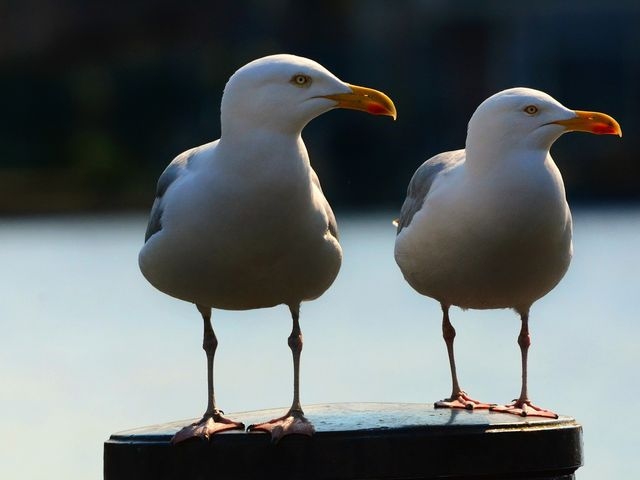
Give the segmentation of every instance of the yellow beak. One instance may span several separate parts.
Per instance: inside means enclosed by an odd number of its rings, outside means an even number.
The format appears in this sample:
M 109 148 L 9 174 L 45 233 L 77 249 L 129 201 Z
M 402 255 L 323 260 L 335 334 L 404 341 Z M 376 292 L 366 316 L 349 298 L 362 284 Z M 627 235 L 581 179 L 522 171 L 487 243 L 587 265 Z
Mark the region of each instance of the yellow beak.
M 566 120 L 551 122 L 565 127 L 567 131 L 581 131 L 596 134 L 615 134 L 622 138 L 622 132 L 619 123 L 613 118 L 607 114 L 596 112 L 581 111 L 575 110 L 576 117 Z
M 372 89 L 348 84 L 352 91 L 351 93 L 346 93 L 327 95 L 323 97 L 337 102 L 336 108 L 353 109 L 363 111 L 375 115 L 383 115 L 390 116 L 395 120 L 397 116 L 396 108 L 391 99 L 385 94 L 379 91 Z

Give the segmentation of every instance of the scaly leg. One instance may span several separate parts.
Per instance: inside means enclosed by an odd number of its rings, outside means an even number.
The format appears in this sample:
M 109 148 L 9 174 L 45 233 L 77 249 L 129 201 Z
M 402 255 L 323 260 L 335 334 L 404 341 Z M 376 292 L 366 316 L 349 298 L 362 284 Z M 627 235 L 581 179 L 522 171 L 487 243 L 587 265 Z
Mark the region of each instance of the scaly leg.
M 454 341 L 456 334 L 455 330 L 449 319 L 449 305 L 441 304 L 443 315 L 442 325 L 443 337 L 445 341 L 447 349 L 451 373 L 452 383 L 452 392 L 449 398 L 439 401 L 434 404 L 435 408 L 462 408 L 470 410 L 477 409 L 487 409 L 493 405 L 480 402 L 471 398 L 460 388 L 457 376 L 454 353 Z
M 502 406 L 496 406 L 492 407 L 492 411 L 508 413 L 523 416 L 535 416 L 551 418 L 558 418 L 558 414 L 532 404 L 528 397 L 527 374 L 528 352 L 531 342 L 528 325 L 528 319 L 529 313 L 528 310 L 520 314 L 521 318 L 521 329 L 518 338 L 518 342 L 521 352 L 522 376 L 522 382 L 520 396 L 510 404 Z
M 196 305 L 203 318 L 204 323 L 203 348 L 206 354 L 207 360 L 208 400 L 207 410 L 200 421 L 185 427 L 176 433 L 172 439 L 172 443 L 175 444 L 194 437 L 204 438 L 208 439 L 212 435 L 219 432 L 227 430 L 236 429 L 244 430 L 244 426 L 242 423 L 233 421 L 223 416 L 223 412 L 217 408 L 215 399 L 213 377 L 214 358 L 218 343 L 211 322 L 211 308 Z
M 288 338 L 288 344 L 292 352 L 294 373 L 294 388 L 292 405 L 288 412 L 283 416 L 263 423 L 251 425 L 247 428 L 251 431 L 262 431 L 270 433 L 273 442 L 276 443 L 284 436 L 294 434 L 300 434 L 311 436 L 316 432 L 311 422 L 304 415 L 299 398 L 299 381 L 300 359 L 303 343 L 303 338 L 299 323 L 299 305 L 289 306 L 293 322 L 293 327 L 290 335 Z

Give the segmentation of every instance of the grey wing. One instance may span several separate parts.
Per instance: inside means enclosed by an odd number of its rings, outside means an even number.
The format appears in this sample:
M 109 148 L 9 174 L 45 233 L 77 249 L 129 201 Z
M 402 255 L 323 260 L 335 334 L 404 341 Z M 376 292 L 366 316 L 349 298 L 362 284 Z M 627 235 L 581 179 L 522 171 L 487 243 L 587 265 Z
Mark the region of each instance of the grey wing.
M 432 157 L 421 165 L 414 174 L 408 186 L 406 198 L 402 206 L 400 217 L 397 221 L 397 233 L 410 224 L 416 212 L 421 209 L 433 183 L 439 174 L 456 166 L 464 161 L 466 152 L 462 149 L 460 150 L 445 152 Z
M 324 195 L 322 196 L 324 208 L 328 218 L 328 230 L 338 241 L 339 237 L 337 222 L 334 214 L 329 204 Z M 319 179 L 315 171 L 311 168 L 311 179 L 314 185 L 322 192 L 322 190 Z
M 145 243 L 152 236 L 162 229 L 161 218 L 163 213 L 164 207 L 163 197 L 168 189 L 187 169 L 189 162 L 195 151 L 190 150 L 178 156 L 169 164 L 160 176 L 158 180 L 155 199 L 151 209 L 150 217 L 145 235 Z

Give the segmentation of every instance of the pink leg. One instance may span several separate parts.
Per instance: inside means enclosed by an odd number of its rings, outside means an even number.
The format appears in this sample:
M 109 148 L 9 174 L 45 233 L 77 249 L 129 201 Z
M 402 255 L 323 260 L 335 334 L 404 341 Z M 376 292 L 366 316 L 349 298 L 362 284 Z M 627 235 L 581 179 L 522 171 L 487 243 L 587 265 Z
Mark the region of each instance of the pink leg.
M 488 409 L 493 405 L 480 402 L 471 398 L 460 388 L 457 377 L 453 346 L 456 332 L 449 318 L 449 306 L 441 304 L 443 315 L 442 327 L 443 335 L 447 348 L 452 380 L 452 393 L 449 398 L 439 401 L 434 404 L 435 408 L 462 408 L 470 410 L 475 409 Z
M 292 352 L 294 372 L 294 390 L 292 406 L 286 414 L 282 416 L 263 423 L 251 425 L 247 428 L 251 431 L 261 431 L 270 433 L 273 442 L 277 443 L 282 437 L 293 434 L 300 434 L 310 436 L 315 433 L 315 429 L 309 420 L 305 418 L 299 399 L 299 381 L 300 359 L 303 343 L 302 333 L 299 324 L 299 305 L 294 306 L 289 306 L 293 321 L 293 326 L 292 331 L 288 339 L 288 344 Z
M 528 352 L 531 342 L 528 325 L 528 310 L 521 314 L 521 330 L 518 338 L 518 342 L 521 351 L 522 373 L 522 384 L 519 398 L 507 405 L 501 406 L 495 406 L 491 408 L 492 411 L 509 413 L 521 416 L 535 416 L 551 418 L 558 418 L 557 414 L 549 410 L 544 409 L 533 404 L 528 397 L 528 389 L 527 385 L 528 381 L 527 374 Z
M 171 442 L 175 444 L 191 438 L 202 438 L 207 439 L 212 435 L 222 431 L 235 429 L 244 430 L 244 424 L 231 420 L 223 416 L 223 412 L 217 408 L 215 400 L 213 378 L 213 368 L 215 352 L 217 348 L 218 342 L 211 324 L 211 309 L 197 305 L 198 309 L 202 315 L 204 322 L 203 347 L 205 351 L 207 358 L 208 398 L 208 404 L 207 409 L 201 420 L 183 428 L 174 435 Z

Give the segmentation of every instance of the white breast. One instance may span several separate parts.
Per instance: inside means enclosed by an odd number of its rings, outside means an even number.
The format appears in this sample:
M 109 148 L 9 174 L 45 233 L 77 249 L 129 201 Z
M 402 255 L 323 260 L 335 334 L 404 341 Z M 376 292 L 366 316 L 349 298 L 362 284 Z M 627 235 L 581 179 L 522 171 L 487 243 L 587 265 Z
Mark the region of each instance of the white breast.
M 512 168 L 496 169 L 479 174 L 470 173 L 464 164 L 449 173 L 443 181 L 436 179 L 422 208 L 415 216 L 411 224 L 399 233 L 396 243 L 395 255 L 406 279 L 416 290 L 446 304 L 469 308 L 527 308 L 537 299 L 549 292 L 560 280 L 568 267 L 571 257 L 571 220 L 560 175 L 549 156 L 544 163 L 514 163 Z
M 167 191 L 161 231 L 150 238 L 140 254 L 140 266 L 146 278 L 160 290 L 177 298 L 207 306 L 229 309 L 246 309 L 272 306 L 283 303 L 294 303 L 318 297 L 330 286 L 338 272 L 341 261 L 341 250 L 337 240 L 328 232 L 328 215 L 321 191 L 312 183 L 309 162 L 292 162 L 285 176 L 267 162 L 242 165 L 241 154 L 236 154 L 235 163 L 217 162 L 216 151 L 209 151 L 193 161 L 189 172 Z

